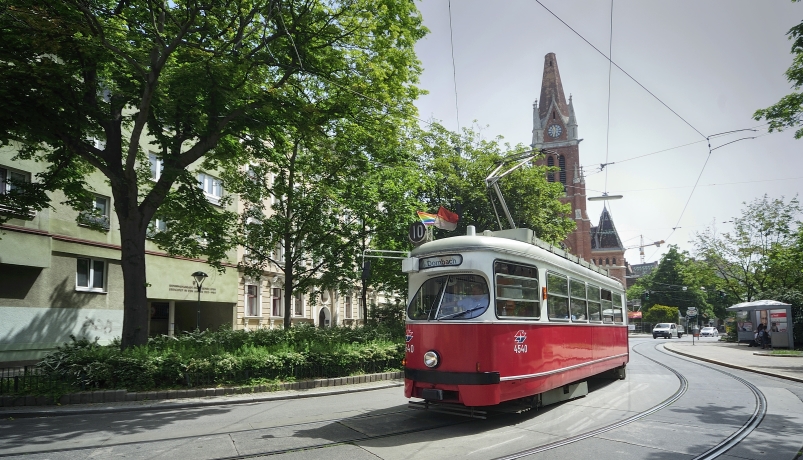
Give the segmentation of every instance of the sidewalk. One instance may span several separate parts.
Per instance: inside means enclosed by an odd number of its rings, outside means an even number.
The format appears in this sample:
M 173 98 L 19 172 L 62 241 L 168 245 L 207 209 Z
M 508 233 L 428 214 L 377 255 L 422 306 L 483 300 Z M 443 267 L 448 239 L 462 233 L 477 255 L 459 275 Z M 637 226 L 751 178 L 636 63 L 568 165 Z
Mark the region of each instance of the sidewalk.
M 665 348 L 669 351 L 685 356 L 733 368 L 776 377 L 803 383 L 803 357 L 776 355 L 770 355 L 768 350 L 750 347 L 745 344 L 738 344 L 714 341 L 697 341 L 693 344 L 685 339 L 681 341 L 663 341 Z
M 94 403 L 90 402 L 64 405 L 37 405 L 32 404 L 7 407 L 0 407 L 0 418 L 21 418 L 44 417 L 156 410 L 164 410 L 221 405 L 240 404 L 326 396 L 399 387 L 404 385 L 401 372 L 389 372 L 387 373 L 311 381 L 296 382 L 290 389 L 237 394 L 222 394 L 222 388 L 210 389 L 198 389 L 197 395 L 205 394 L 208 396 L 191 397 L 172 399 L 168 396 L 162 397 L 161 392 L 144 392 L 139 394 L 153 397 L 142 399 L 116 402 Z M 312 385 L 318 383 L 332 383 L 336 381 L 336 386 L 328 385 Z

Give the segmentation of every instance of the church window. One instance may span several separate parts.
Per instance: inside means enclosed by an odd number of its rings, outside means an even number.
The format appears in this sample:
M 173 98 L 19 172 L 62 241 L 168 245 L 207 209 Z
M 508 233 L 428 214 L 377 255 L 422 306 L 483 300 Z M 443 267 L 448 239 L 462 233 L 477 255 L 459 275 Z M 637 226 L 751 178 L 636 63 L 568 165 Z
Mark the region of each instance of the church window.
M 616 258 L 613 258 L 612 261 L 613 265 L 616 265 Z
M 609 265 L 609 260 L 607 257 L 605 260 L 606 265 Z
M 547 165 L 550 167 L 554 167 L 555 164 L 554 159 L 551 155 L 547 159 Z M 548 183 L 549 182 L 554 182 L 555 180 L 554 173 L 551 172 L 547 174 Z
M 560 178 L 560 182 L 565 185 L 566 185 L 567 181 L 566 172 L 566 164 L 565 157 L 562 155 L 559 156 Z

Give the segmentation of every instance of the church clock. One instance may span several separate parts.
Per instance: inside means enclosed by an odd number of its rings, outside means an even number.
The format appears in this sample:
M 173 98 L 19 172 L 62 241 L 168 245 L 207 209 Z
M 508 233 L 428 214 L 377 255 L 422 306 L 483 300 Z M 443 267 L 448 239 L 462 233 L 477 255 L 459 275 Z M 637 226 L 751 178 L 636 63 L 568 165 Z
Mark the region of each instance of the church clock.
M 561 125 L 553 124 L 548 127 L 547 131 L 550 137 L 555 138 L 559 137 L 562 133 L 562 129 Z

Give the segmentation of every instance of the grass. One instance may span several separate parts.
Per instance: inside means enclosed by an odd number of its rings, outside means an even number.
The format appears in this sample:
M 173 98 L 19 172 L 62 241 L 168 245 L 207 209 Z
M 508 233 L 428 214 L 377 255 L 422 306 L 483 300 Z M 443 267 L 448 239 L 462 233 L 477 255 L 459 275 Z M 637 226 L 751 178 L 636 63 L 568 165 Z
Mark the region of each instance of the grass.
M 802 351 L 794 350 L 773 350 L 769 353 L 773 355 L 792 356 L 803 356 L 803 352 Z

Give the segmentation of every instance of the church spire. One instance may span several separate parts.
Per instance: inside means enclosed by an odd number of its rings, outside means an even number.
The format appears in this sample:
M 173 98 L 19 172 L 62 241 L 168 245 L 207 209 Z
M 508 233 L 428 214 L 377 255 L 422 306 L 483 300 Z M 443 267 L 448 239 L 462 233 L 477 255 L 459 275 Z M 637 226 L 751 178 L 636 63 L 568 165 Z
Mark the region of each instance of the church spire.
M 549 112 L 554 103 L 560 113 L 561 116 L 567 116 L 569 112 L 559 72 L 555 54 L 549 52 L 545 57 L 544 67 L 540 97 L 539 117 L 543 120 L 548 117 L 552 118 Z
M 533 104 L 533 121 L 532 140 L 531 147 L 535 149 L 537 145 L 543 144 L 543 128 L 539 114 L 538 103 L 538 99 L 536 99 Z
M 572 95 L 570 94 L 568 106 L 569 113 L 569 117 L 567 125 L 568 131 L 568 139 L 578 139 L 577 126 L 577 122 L 572 101 Z

